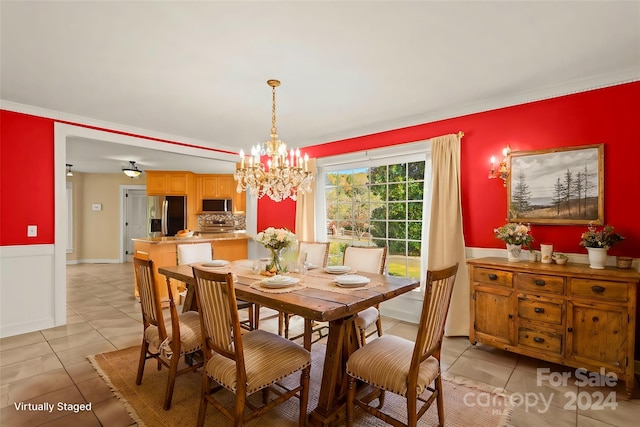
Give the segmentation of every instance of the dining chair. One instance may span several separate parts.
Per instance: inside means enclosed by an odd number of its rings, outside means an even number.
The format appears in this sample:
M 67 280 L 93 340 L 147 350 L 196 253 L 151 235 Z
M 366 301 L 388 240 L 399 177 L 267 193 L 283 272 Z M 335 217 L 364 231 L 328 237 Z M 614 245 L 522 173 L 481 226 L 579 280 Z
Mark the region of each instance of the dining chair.
M 233 422 L 234 426 L 239 426 L 263 414 L 275 406 L 294 396 L 299 397 L 299 425 L 304 426 L 306 422 L 309 391 L 309 381 L 311 357 L 310 352 L 293 342 L 273 333 L 257 329 L 241 334 L 239 321 L 233 275 L 205 271 L 194 267 L 193 272 L 196 282 L 196 297 L 202 330 L 202 342 L 205 358 L 201 396 L 197 425 L 202 427 L 205 419 L 207 404 L 211 404 Z M 235 394 L 235 404 L 233 409 L 226 406 L 214 396 L 222 387 Z M 288 388 L 282 385 L 279 381 L 300 370 L 300 383 L 296 387 Z M 250 402 L 247 397 L 262 390 L 262 402 Z M 270 400 L 270 390 L 277 396 Z M 249 409 L 245 415 L 245 408 Z
M 415 342 L 394 335 L 386 335 L 378 338 L 358 349 L 350 356 L 346 364 L 347 382 L 347 427 L 353 426 L 354 412 L 356 406 L 394 426 L 416 426 L 417 421 L 437 399 L 439 426 L 444 426 L 444 401 L 443 397 L 440 361 L 444 328 L 458 267 L 457 263 L 450 267 L 439 270 L 427 272 L 425 294 L 417 336 Z M 382 411 L 385 391 L 404 396 L 407 404 L 407 424 Z M 357 379 L 371 386 L 378 392 L 379 405 L 375 407 L 356 396 L 356 383 Z M 431 393 L 427 398 L 422 396 L 426 389 Z
M 190 264 L 211 261 L 213 258 L 213 248 L 210 242 L 202 242 L 204 243 L 182 244 L 177 244 L 177 259 L 178 265 Z M 251 303 L 245 301 L 239 300 L 237 305 L 239 310 L 248 309 L 248 319 L 241 322 L 241 325 L 246 329 L 257 329 L 259 324 L 259 307 Z M 180 295 L 184 298 L 186 295 L 186 291 Z
M 298 245 L 298 261 L 321 268 L 327 267 L 327 265 L 329 250 L 329 242 L 322 242 L 300 241 Z M 284 338 L 289 339 L 289 325 L 292 314 L 284 312 L 278 312 L 278 334 L 282 336 L 284 332 Z M 299 336 L 291 338 L 294 339 L 299 338 Z M 321 333 L 319 337 L 323 337 Z
M 173 298 L 171 287 L 168 285 L 169 308 L 171 320 L 171 329 L 167 332 L 160 299 L 154 277 L 152 261 L 134 258 L 135 277 L 139 291 L 143 325 L 143 336 L 136 380 L 136 384 L 140 385 L 142 381 L 146 360 L 152 358 L 157 360 L 158 371 L 163 365 L 169 369 L 164 402 L 164 410 L 170 409 L 176 376 L 188 372 L 194 371 L 203 366 L 202 362 L 194 364 L 194 357 L 184 357 L 188 366 L 178 370 L 178 364 L 181 357 L 186 356 L 192 356 L 202 348 L 201 326 L 198 313 L 193 311 L 178 314 Z
M 367 247 L 355 246 L 347 246 L 344 251 L 343 258 L 343 265 L 348 266 L 354 271 L 360 271 L 378 274 L 383 274 L 385 266 L 387 254 L 387 246 L 382 247 L 372 246 Z M 380 317 L 379 304 L 364 310 L 358 313 L 355 320 L 360 336 L 360 344 L 364 346 L 367 337 L 374 333 L 373 332 L 367 335 L 366 330 L 375 323 L 378 336 L 382 336 L 383 332 L 382 327 L 382 322 Z

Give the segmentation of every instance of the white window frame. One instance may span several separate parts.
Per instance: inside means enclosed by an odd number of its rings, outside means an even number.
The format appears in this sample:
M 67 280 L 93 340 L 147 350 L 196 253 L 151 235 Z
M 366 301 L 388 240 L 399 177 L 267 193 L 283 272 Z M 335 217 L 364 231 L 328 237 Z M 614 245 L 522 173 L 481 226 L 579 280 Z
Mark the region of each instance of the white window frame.
M 67 232 L 66 253 L 73 253 L 73 182 L 66 182 L 66 192 L 67 204 L 66 202 L 67 210 Z
M 325 184 L 327 173 L 349 168 L 372 167 L 392 164 L 425 161 L 425 168 L 423 208 L 421 257 L 420 262 L 422 267 L 427 265 L 431 201 L 432 174 L 431 145 L 430 140 L 399 145 L 321 158 L 316 160 L 317 172 L 315 183 L 315 199 L 316 213 L 315 234 L 318 240 L 326 240 L 327 231 L 326 226 L 327 221 L 326 214 Z M 421 285 L 417 293 L 410 293 L 422 300 L 422 293 L 426 277 L 426 268 L 421 268 Z

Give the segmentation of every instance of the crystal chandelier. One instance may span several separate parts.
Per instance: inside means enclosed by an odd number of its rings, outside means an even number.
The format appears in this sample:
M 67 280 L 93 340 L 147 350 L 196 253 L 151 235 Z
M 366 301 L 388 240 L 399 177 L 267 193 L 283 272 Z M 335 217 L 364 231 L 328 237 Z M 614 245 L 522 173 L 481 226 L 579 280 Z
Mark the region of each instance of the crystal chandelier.
M 247 167 L 244 150 L 240 150 L 240 166 L 234 174 L 234 178 L 237 182 L 237 192 L 250 191 L 252 195 L 261 198 L 265 195 L 277 202 L 290 198 L 296 200 L 298 190 L 304 193 L 312 191 L 311 184 L 314 175 L 308 170 L 308 162 L 309 158 L 307 154 L 302 155 L 299 149 L 287 151 L 287 146 L 278 137 L 276 129 L 276 112 L 275 89 L 281 82 L 277 80 L 268 80 L 267 84 L 272 87 L 272 123 L 270 140 L 251 148 L 251 154 L 248 159 Z M 268 155 L 267 165 L 262 164 L 260 156 Z

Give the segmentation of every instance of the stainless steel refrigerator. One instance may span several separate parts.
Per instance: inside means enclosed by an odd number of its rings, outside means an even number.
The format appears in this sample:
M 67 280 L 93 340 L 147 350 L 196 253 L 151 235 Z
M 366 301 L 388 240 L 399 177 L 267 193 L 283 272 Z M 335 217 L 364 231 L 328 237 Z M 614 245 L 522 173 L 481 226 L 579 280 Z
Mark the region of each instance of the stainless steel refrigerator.
M 149 237 L 174 236 L 179 230 L 186 229 L 187 216 L 186 207 L 186 196 L 149 196 L 147 204 L 147 215 L 149 227 Z

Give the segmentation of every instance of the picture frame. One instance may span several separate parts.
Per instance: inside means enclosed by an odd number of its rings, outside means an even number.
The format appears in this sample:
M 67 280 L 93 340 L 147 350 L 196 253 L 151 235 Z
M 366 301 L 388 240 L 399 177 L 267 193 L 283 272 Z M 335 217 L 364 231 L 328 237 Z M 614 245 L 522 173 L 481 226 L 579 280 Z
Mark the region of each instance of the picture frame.
M 512 152 L 509 159 L 509 173 L 507 179 L 507 204 L 509 221 L 536 224 L 549 224 L 572 225 L 587 224 L 604 225 L 604 143 L 591 145 L 516 152 Z

